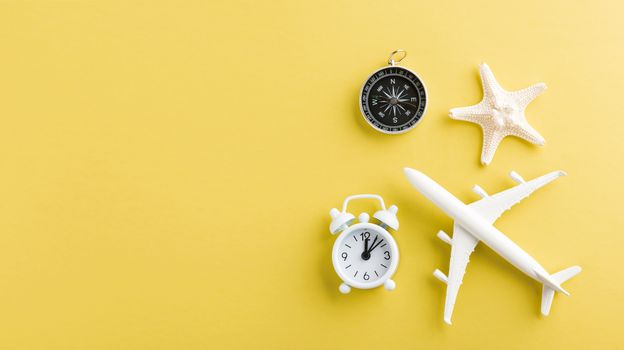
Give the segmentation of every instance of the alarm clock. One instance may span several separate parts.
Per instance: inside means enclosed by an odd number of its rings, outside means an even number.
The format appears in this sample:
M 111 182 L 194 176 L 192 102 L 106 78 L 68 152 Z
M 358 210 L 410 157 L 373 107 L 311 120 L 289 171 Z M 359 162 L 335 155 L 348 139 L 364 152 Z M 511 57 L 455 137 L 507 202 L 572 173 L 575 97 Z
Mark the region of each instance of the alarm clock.
M 403 49 L 392 52 L 388 60 L 388 66 L 379 69 L 372 73 L 365 82 L 361 90 L 359 99 L 361 112 L 367 122 L 378 131 L 388 134 L 398 134 L 406 132 L 416 126 L 425 114 L 427 105 L 427 93 L 425 85 L 416 73 L 397 64 L 406 57 L 406 53 Z
M 333 246 L 332 255 L 333 266 L 338 276 L 343 282 L 339 287 L 339 291 L 344 294 L 350 293 L 351 288 L 369 289 L 384 285 L 386 290 L 392 290 L 397 286 L 391 278 L 396 271 L 399 259 L 399 252 L 396 242 L 387 229 L 398 230 L 399 224 L 396 214 L 398 209 L 394 204 L 387 209 L 381 196 L 372 194 L 361 194 L 347 197 L 344 202 L 342 212 L 335 208 L 331 209 L 330 214 L 332 220 L 330 226 L 330 234 L 340 233 Z M 380 203 L 381 209 L 372 216 L 377 222 L 370 222 L 370 217 L 367 213 L 363 213 L 358 216 L 358 223 L 353 224 L 355 216 L 347 211 L 348 202 L 355 199 L 375 199 Z

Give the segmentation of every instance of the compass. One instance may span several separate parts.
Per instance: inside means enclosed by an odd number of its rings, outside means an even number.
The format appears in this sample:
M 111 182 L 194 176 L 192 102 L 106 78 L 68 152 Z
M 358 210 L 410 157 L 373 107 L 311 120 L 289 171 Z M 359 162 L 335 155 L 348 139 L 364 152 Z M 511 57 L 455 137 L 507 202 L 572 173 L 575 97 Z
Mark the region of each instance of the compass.
M 389 134 L 398 134 L 406 132 L 415 126 L 422 118 L 426 110 L 427 102 L 427 91 L 422 81 L 412 70 L 396 65 L 407 56 L 405 50 L 397 50 L 392 53 L 387 61 L 389 65 L 373 72 L 364 84 L 360 93 L 360 109 L 367 122 L 378 131 Z M 395 56 L 400 56 L 399 60 L 394 60 Z

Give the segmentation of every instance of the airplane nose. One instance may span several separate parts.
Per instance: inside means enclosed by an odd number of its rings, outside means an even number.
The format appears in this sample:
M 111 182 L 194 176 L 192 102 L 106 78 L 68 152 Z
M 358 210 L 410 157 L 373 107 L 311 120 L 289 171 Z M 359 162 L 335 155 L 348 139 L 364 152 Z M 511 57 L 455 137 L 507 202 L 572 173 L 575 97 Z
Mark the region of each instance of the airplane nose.
M 415 175 L 421 173 L 411 168 L 405 167 L 404 169 L 403 167 L 404 174 L 408 177 L 412 176 L 413 173 Z
M 427 178 L 423 173 L 414 169 L 407 167 L 403 169 L 405 175 L 412 184 L 416 186 L 417 186 L 424 181 L 423 180 Z

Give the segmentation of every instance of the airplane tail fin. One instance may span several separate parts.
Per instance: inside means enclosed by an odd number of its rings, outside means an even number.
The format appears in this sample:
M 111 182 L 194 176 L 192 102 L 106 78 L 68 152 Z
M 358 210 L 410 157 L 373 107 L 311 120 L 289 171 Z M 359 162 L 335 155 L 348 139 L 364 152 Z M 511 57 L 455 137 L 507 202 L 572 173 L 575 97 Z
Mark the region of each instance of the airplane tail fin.
M 555 291 L 561 292 L 567 295 L 570 294 L 559 285 L 581 272 L 581 268 L 578 266 L 573 266 L 555 273 L 549 276 L 538 273 L 539 276 L 543 283 L 541 312 L 545 317 L 549 314 Z

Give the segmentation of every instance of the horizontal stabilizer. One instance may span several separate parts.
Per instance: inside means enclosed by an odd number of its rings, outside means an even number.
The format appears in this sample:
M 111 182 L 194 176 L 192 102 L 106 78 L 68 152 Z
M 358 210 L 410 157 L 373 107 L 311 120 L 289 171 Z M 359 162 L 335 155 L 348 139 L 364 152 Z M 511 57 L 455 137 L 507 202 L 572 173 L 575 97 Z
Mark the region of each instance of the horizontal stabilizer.
M 582 271 L 581 267 L 579 266 L 573 266 L 555 273 L 551 275 L 552 279 L 559 283 L 559 284 L 564 282 L 575 276 Z
M 555 291 L 547 286 L 543 284 L 542 294 L 541 311 L 542 315 L 547 316 L 549 315 L 550 310 L 554 296 Z
M 543 286 L 542 295 L 541 312 L 545 317 L 549 314 L 552 303 L 554 296 L 555 290 L 561 291 L 567 295 L 570 295 L 558 285 L 564 282 L 581 272 L 582 269 L 578 266 L 573 266 L 553 274 L 548 278 L 548 284 L 545 280 Z

